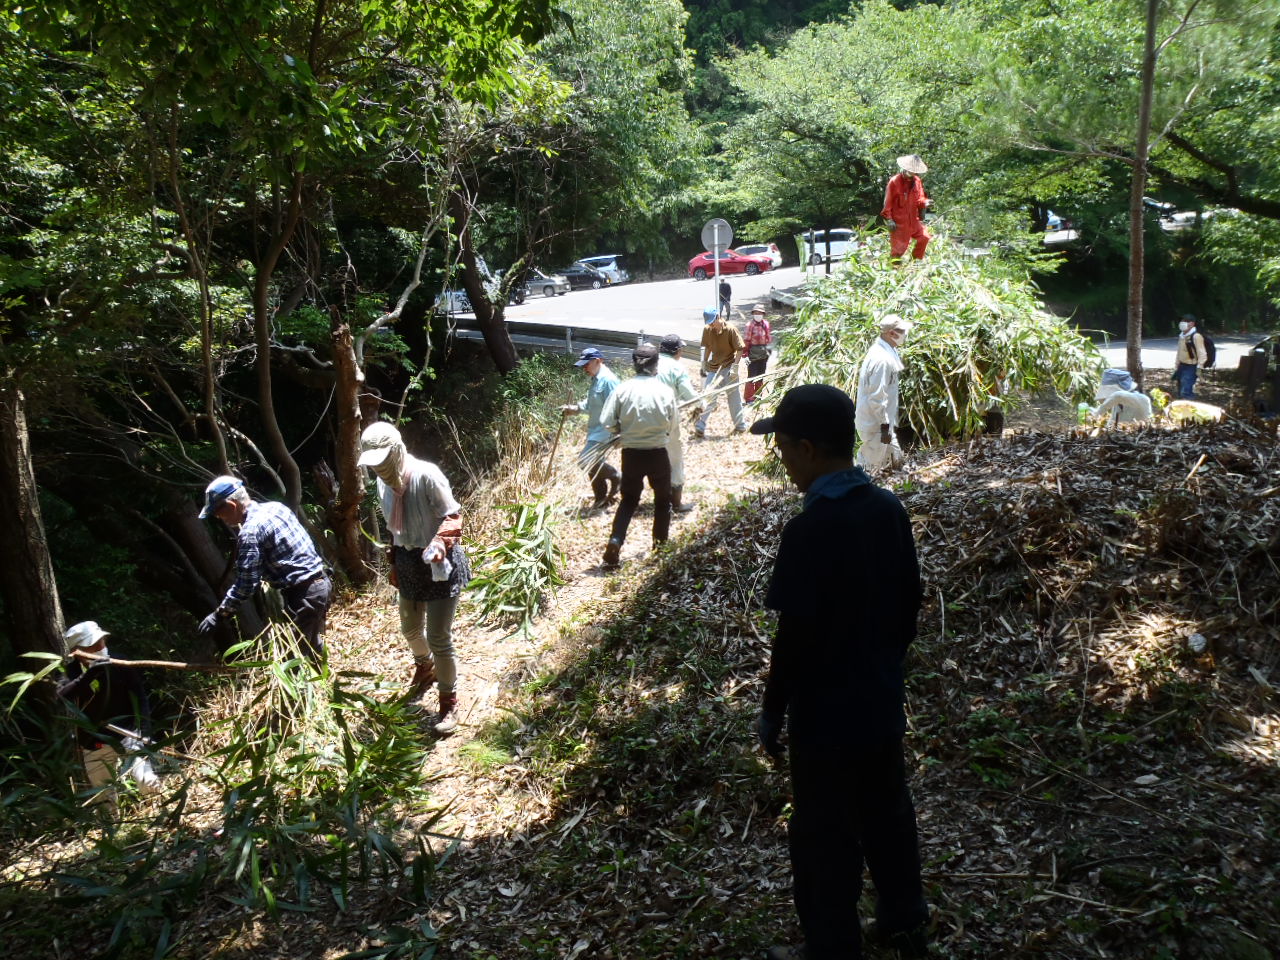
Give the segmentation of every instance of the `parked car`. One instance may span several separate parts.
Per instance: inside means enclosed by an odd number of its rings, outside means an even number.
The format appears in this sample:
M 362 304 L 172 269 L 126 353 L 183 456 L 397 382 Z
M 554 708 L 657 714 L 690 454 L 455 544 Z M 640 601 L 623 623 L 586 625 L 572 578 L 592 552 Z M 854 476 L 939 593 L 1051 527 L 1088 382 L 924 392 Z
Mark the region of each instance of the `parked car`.
M 572 289 L 598 289 L 610 285 L 610 279 L 608 275 L 592 266 L 579 262 L 556 272 L 558 276 L 563 276 Z
M 830 234 L 830 257 L 832 261 L 846 259 L 860 246 L 851 228 L 836 228 L 829 230 L 816 230 L 811 233 L 806 232 L 802 235 L 805 248 L 805 262 L 813 266 L 825 262 L 828 254 L 827 241 Z
M 577 262 L 594 267 L 608 276 L 612 284 L 626 283 L 630 278 L 629 274 L 623 267 L 623 255 L 612 254 L 608 255 L 599 255 L 581 258 Z
M 756 275 L 773 267 L 772 260 L 768 255 L 745 256 L 732 250 L 725 250 L 718 258 L 706 251 L 691 259 L 688 265 L 689 275 L 695 279 L 702 280 L 715 273 L 715 259 L 719 260 L 721 274 L 737 274 Z
M 764 255 L 770 258 L 773 268 L 777 269 L 782 265 L 783 257 L 777 243 L 762 244 L 745 245 L 733 249 L 736 253 L 746 256 Z
M 540 294 L 547 298 L 557 295 L 563 295 L 572 289 L 569 280 L 564 276 L 558 273 L 549 275 L 534 267 L 528 273 L 524 289 L 525 296 L 532 296 Z

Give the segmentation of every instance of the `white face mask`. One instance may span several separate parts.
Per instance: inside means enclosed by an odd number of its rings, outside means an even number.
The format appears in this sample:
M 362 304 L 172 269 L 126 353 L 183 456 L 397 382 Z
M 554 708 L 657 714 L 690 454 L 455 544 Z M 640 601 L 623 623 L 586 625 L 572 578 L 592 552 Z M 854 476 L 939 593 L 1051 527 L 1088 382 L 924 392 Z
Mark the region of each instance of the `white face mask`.
M 398 490 L 402 485 L 403 477 L 405 446 L 401 443 L 395 443 L 391 448 L 382 462 L 372 467 L 373 472 L 385 483 Z
M 1180 331 L 1185 332 L 1191 328 L 1191 324 L 1185 321 L 1179 322 L 1179 327 Z

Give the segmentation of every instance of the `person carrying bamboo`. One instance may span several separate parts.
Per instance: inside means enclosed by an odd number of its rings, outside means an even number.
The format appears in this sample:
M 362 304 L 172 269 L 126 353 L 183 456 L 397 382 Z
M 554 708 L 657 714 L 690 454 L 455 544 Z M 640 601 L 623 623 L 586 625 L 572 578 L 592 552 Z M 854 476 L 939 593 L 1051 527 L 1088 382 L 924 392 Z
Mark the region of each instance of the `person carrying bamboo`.
M 401 630 L 415 661 L 408 694 L 412 699 L 422 695 L 435 683 L 439 693 L 439 710 L 431 722 L 436 734 L 450 734 L 457 728 L 457 658 L 454 649 L 452 627 L 461 592 L 471 578 L 470 562 L 460 542 L 462 529 L 461 507 L 452 496 L 450 484 L 438 466 L 409 454 L 399 431 L 389 423 L 379 422 L 369 425 L 361 435 L 359 465 L 369 467 L 376 475 L 380 504 L 392 541 L 387 551 L 391 562 L 392 583 L 397 589 Z
M 671 516 L 671 473 L 667 447 L 671 431 L 677 428 L 678 409 L 672 390 L 657 376 L 659 352 L 652 344 L 642 343 L 632 352 L 636 376 L 620 385 L 607 400 L 601 415 L 601 424 L 620 439 L 622 450 L 621 496 L 608 541 L 603 553 L 603 565 L 609 567 L 617 566 L 630 522 L 638 506 L 645 479 L 649 481 L 654 494 L 653 542 L 656 547 L 668 539 Z
M 586 440 L 576 459 L 590 481 L 594 498 L 592 509 L 602 509 L 618 491 L 620 480 L 619 471 L 605 460 L 613 436 L 601 425 L 600 415 L 605 403 L 620 381 L 604 361 L 602 352 L 597 347 L 586 347 L 574 365 L 582 370 L 592 379 L 586 396 L 579 402 L 561 407 L 562 417 L 586 412 L 588 418 Z
M 120 760 L 125 760 L 123 775 L 133 781 L 141 794 L 149 796 L 161 792 L 160 781 L 145 752 L 145 739 L 150 731 L 150 706 L 147 691 L 138 670 L 111 663 L 106 643 L 107 632 L 94 621 L 84 621 L 69 628 L 63 636 L 72 655 L 66 666 L 66 678 L 57 685 L 57 694 L 76 706 L 87 722 L 77 733 L 77 743 L 90 787 L 98 792 L 90 801 L 114 811 L 116 804 L 115 784 Z M 74 653 L 82 653 L 102 658 L 102 662 L 85 662 Z
M 747 425 L 739 388 L 738 364 L 747 354 L 746 347 L 736 326 L 715 310 L 704 309 L 704 326 L 701 343 L 704 350 L 701 373 L 704 379 L 703 392 L 709 399 L 705 400 L 695 427 L 695 434 L 699 439 L 704 437 L 709 416 L 718 404 L 720 391 L 725 393 L 735 433 L 746 433 Z

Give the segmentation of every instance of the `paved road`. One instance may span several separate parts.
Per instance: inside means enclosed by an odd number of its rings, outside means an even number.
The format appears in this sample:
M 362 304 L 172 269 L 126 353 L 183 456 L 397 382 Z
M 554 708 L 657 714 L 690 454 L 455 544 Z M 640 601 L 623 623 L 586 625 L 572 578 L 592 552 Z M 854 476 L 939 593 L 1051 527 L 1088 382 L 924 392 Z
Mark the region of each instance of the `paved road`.
M 640 333 L 655 338 L 674 331 L 695 344 L 701 336 L 703 307 L 716 306 L 714 281 L 679 280 L 644 283 L 629 283 L 597 290 L 583 290 L 552 298 L 530 297 L 523 305 L 510 305 L 505 313 L 508 320 Z M 788 267 L 751 277 L 736 274 L 727 278 L 732 286 L 734 307 L 746 314 L 754 302 L 767 302 L 772 290 L 797 291 L 810 274 L 799 267 Z M 1221 335 L 1214 337 L 1218 352 L 1216 364 L 1217 368 L 1235 370 L 1239 360 L 1263 335 Z M 1177 338 L 1145 339 L 1142 353 L 1144 368 L 1173 369 Z M 1109 366 L 1125 367 L 1125 341 L 1115 340 L 1101 348 Z
M 568 326 L 635 332 L 658 337 L 673 332 L 695 341 L 701 337 L 703 308 L 717 305 L 714 280 L 699 281 L 683 279 L 648 283 L 629 283 L 597 290 L 582 290 L 549 299 L 539 296 L 528 298 L 523 305 L 510 305 L 505 313 L 508 320 L 560 324 Z M 762 273 L 754 277 L 735 275 L 726 278 L 732 286 L 734 307 L 747 313 L 754 302 L 767 300 L 772 289 L 788 289 L 798 287 L 806 276 L 800 267 L 791 267 Z
M 1263 338 L 1264 334 L 1250 335 L 1221 334 L 1213 336 L 1216 349 L 1215 369 L 1234 370 L 1238 368 L 1239 359 L 1249 351 L 1253 345 Z M 1142 361 L 1144 369 L 1161 369 L 1172 370 L 1175 363 L 1177 337 L 1169 338 L 1145 339 L 1142 345 Z M 1126 368 L 1126 341 L 1113 341 L 1100 349 L 1110 367 Z

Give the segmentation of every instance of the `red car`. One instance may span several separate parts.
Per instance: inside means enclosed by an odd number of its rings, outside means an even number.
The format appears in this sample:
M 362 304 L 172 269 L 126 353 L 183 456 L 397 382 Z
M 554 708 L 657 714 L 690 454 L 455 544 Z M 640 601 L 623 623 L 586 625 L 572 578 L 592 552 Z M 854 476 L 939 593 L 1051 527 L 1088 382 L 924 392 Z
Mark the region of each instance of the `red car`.
M 731 250 L 727 250 L 719 255 L 720 271 L 721 275 L 740 273 L 753 276 L 772 268 L 772 259 L 767 255 L 742 255 Z M 707 251 L 689 260 L 689 275 L 695 279 L 702 280 L 715 274 L 715 257 Z

